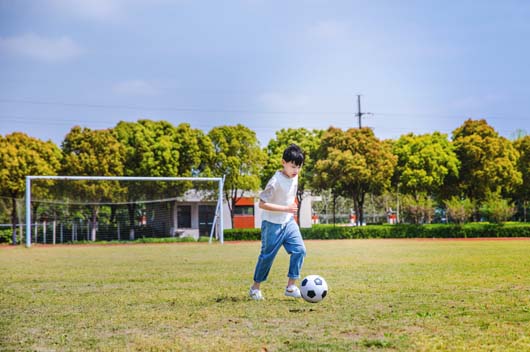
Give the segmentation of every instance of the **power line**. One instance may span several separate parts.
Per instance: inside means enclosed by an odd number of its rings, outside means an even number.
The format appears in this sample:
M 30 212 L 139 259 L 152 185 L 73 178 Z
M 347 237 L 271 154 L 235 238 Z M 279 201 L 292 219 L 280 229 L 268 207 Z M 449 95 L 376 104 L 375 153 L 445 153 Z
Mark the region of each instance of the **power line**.
M 99 109 L 141 110 L 162 111 L 171 111 L 201 113 L 240 113 L 262 115 L 280 115 L 295 114 L 299 115 L 303 114 L 308 115 L 344 115 L 351 116 L 351 111 L 304 111 L 300 110 L 282 111 L 276 111 L 272 110 L 268 111 L 251 109 L 230 109 L 208 108 L 186 107 L 172 107 L 123 105 L 107 104 L 99 104 L 77 103 L 34 100 L 12 99 L 0 98 L 0 103 L 7 103 L 37 105 L 42 105 Z M 429 112 L 376 112 L 372 113 L 368 112 L 361 112 L 360 99 L 361 95 L 357 95 L 358 99 L 358 111 L 355 116 L 358 118 L 365 115 L 392 116 L 401 116 L 413 118 L 439 118 L 447 119 L 464 118 L 477 116 L 489 119 L 508 119 L 518 121 L 528 121 L 528 117 L 514 116 L 512 114 L 502 113 L 491 114 L 485 113 L 466 113 L 464 112 L 450 115 L 441 113 Z
M 468 113 L 463 113 L 456 115 L 452 115 L 437 113 L 428 112 L 424 113 L 417 113 L 395 112 L 376 112 L 375 114 L 382 116 L 392 116 L 413 117 L 417 117 L 419 118 L 424 117 L 428 117 L 442 119 L 453 119 L 457 117 L 460 118 L 473 118 L 496 119 L 494 120 L 501 119 L 506 120 L 508 115 L 510 120 L 521 121 L 528 121 L 528 117 L 516 116 L 509 114 L 499 114 L 475 113 L 472 114 Z
M 264 111 L 248 109 L 228 109 L 206 108 L 184 107 L 163 107 L 143 106 L 121 105 L 94 104 L 78 103 L 52 102 L 27 100 L 0 99 L 0 103 L 16 103 L 36 105 L 47 105 L 71 107 L 106 109 L 140 110 L 167 111 L 189 112 L 212 113 L 238 113 L 261 114 L 320 114 L 348 115 L 352 112 L 340 111 Z
M 11 122 L 16 124 L 31 125 L 44 123 L 48 125 L 64 126 L 81 125 L 111 126 L 108 119 L 104 121 L 91 119 L 81 120 L 78 119 L 74 120 L 69 119 L 61 120 L 54 118 L 50 118 L 19 116 L 10 116 L 0 115 L 0 122 Z M 413 131 L 418 129 L 405 126 L 385 125 L 379 126 L 365 126 L 371 128 L 375 131 L 390 133 L 429 133 L 435 130 L 441 133 L 451 134 L 454 128 L 446 127 L 427 128 L 427 126 L 419 129 L 424 132 Z M 192 127 L 204 130 L 215 127 L 214 121 L 207 123 L 196 121 L 175 121 L 172 119 L 164 119 L 173 123 L 190 123 Z M 272 132 L 279 131 L 283 127 L 265 126 L 259 126 L 253 125 L 252 121 L 246 121 L 244 125 L 257 132 Z M 307 129 L 327 129 L 321 125 L 308 123 L 308 120 L 303 123 L 290 124 L 290 128 L 299 128 L 303 127 Z M 502 128 L 495 127 L 496 131 L 502 134 L 507 135 L 515 131 L 512 129 Z M 341 121 L 338 123 L 329 123 L 336 127 L 348 128 L 351 122 Z

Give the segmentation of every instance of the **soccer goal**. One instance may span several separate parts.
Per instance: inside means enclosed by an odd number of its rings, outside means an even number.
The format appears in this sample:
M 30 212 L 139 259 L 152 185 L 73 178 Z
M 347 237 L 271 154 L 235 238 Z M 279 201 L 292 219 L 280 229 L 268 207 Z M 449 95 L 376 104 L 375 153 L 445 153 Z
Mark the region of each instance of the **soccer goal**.
M 26 222 L 26 247 L 30 247 L 32 243 L 54 244 L 59 243 L 91 241 L 126 241 L 140 238 L 191 237 L 198 239 L 202 236 L 209 236 L 210 244 L 214 237 L 223 243 L 223 187 L 224 179 L 215 177 L 166 177 L 76 176 L 26 176 L 25 218 Z

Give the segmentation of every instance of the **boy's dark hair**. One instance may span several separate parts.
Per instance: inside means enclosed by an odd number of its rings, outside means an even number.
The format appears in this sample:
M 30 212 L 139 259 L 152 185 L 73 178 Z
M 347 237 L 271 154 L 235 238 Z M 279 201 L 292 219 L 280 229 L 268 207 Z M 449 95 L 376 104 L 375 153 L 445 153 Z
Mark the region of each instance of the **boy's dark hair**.
M 305 157 L 303 152 L 300 147 L 294 144 L 289 145 L 284 151 L 282 159 L 287 162 L 293 162 L 296 166 L 301 166 L 304 162 Z

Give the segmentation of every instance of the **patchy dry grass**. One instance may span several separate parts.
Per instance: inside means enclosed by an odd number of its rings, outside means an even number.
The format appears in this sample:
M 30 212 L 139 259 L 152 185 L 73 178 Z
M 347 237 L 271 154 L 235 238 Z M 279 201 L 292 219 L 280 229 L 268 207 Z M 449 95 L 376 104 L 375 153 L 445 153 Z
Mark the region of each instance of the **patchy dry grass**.
M 112 351 L 119 350 L 142 351 L 352 351 L 429 351 L 433 350 L 456 351 L 530 351 L 530 241 L 485 241 L 346 240 L 342 241 L 307 241 L 308 255 L 303 270 L 304 274 L 318 273 L 325 277 L 330 287 L 329 296 L 320 304 L 310 304 L 282 296 L 289 257 L 281 251 L 268 280 L 262 287 L 266 300 L 258 303 L 246 298 L 259 248 L 259 242 L 228 243 L 224 245 L 188 244 L 95 246 L 68 246 L 21 248 L 0 248 L 0 350 L 17 351 Z

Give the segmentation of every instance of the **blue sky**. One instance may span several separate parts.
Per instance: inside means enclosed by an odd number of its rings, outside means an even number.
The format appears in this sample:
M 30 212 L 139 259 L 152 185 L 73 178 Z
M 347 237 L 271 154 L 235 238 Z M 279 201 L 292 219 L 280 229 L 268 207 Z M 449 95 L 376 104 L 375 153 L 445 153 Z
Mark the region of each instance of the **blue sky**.
M 373 114 L 363 118 L 363 125 L 371 126 L 379 138 L 396 138 L 405 133 L 451 132 L 468 118 L 484 118 L 500 133 L 509 138 L 520 128 L 530 133 L 530 3 L 526 1 L 349 1 L 285 1 L 245 0 L 235 1 L 137 0 L 0 0 L 0 134 L 22 131 L 32 136 L 60 143 L 72 126 L 79 125 L 96 129 L 113 127 L 119 120 L 135 121 L 141 118 L 169 121 L 176 125 L 184 121 L 207 132 L 214 126 L 242 123 L 255 131 L 263 147 L 280 128 L 299 127 L 325 129 L 331 125 L 342 128 L 356 127 L 356 94 L 362 94 L 362 110 Z

